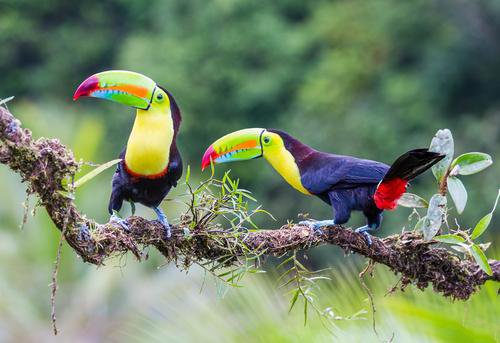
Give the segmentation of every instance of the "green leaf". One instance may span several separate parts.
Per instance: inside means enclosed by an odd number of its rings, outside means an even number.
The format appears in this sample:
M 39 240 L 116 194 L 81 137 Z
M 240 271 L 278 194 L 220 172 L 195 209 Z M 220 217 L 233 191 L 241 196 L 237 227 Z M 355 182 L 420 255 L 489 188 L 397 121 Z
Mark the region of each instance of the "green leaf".
M 187 185 L 189 183 L 190 175 L 190 165 L 188 165 L 187 168 L 185 181 Z
M 240 195 L 251 200 L 255 202 L 257 202 L 257 199 L 251 196 L 250 193 L 251 192 L 245 191 L 241 191 Z
M 473 231 L 471 235 L 471 239 L 475 239 L 481 236 L 485 231 L 488 227 L 492 219 L 492 213 L 489 213 L 482 218 L 481 218 L 475 226 Z
M 296 289 L 296 290 L 291 301 L 289 309 L 289 313 L 291 312 L 297 300 L 300 293 L 300 289 Z
M 470 247 L 470 251 L 476 262 L 485 273 L 491 276 L 493 274 L 492 270 L 484 253 L 479 246 L 478 246 L 474 244 Z
M 429 151 L 436 152 L 446 155 L 447 156 L 432 167 L 432 171 L 437 180 L 440 181 L 446 173 L 452 161 L 454 152 L 454 143 L 452 134 L 449 129 L 441 129 L 443 130 L 438 130 L 431 142 L 430 146 Z
M 421 218 L 420 218 L 416 224 L 414 228 L 415 231 L 419 231 L 423 230 L 423 225 L 426 218 L 426 216 L 425 216 Z
M 69 199 L 74 200 L 75 198 L 73 193 L 71 192 L 59 190 L 60 191 L 57 191 L 59 194 Z
M 458 235 L 454 234 L 444 234 L 446 235 L 441 235 L 434 237 L 434 240 L 445 243 L 456 244 L 462 243 L 466 240 L 462 237 Z
M 457 251 L 461 253 L 466 253 L 470 250 L 468 250 L 468 246 L 464 244 L 462 245 L 454 245 L 450 247 Z
M 494 205 L 490 213 L 489 213 L 479 220 L 479 221 L 476 225 L 471 235 L 471 239 L 475 239 L 482 235 L 484 232 L 488 227 L 492 219 L 493 214 L 496 209 L 500 195 L 500 190 L 499 188 L 497 195 Z
M 456 177 L 450 176 L 447 180 L 448 190 L 455 205 L 457 210 L 458 214 L 460 214 L 464 211 L 467 201 L 467 192 L 462 182 Z
M 428 203 L 426 200 L 419 196 L 415 194 L 411 193 L 404 193 L 398 201 L 398 205 L 405 207 L 414 208 L 426 208 L 428 207 Z
M 111 161 L 110 161 L 101 165 L 90 172 L 86 174 L 76 181 L 75 181 L 73 185 L 75 189 L 81 186 L 95 177 L 104 171 L 115 165 L 121 161 L 121 159 L 116 159 Z
M 425 240 L 431 240 L 437 233 L 442 225 L 444 213 L 444 209 L 447 202 L 446 197 L 439 194 L 434 194 L 430 200 L 429 205 L 426 216 L 424 218 L 422 226 L 423 235 Z
M 491 242 L 486 242 L 488 243 L 478 244 L 477 244 L 481 249 L 484 253 L 491 245 Z
M 452 162 L 451 166 L 452 170 L 456 169 L 456 173 L 462 175 L 469 175 L 477 173 L 485 169 L 490 166 L 493 162 L 491 156 L 487 154 L 479 152 L 469 152 L 471 153 L 466 153 L 459 156 Z

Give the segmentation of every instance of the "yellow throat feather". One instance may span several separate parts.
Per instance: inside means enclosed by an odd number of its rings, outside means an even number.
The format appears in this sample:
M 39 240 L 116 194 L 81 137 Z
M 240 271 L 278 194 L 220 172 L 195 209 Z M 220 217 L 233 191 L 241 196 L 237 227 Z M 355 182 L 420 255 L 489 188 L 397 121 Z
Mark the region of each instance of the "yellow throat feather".
M 282 177 L 294 188 L 300 192 L 307 195 L 311 195 L 311 193 L 302 185 L 300 173 L 297 165 L 294 158 L 290 152 L 285 148 L 282 142 L 280 144 L 274 145 L 271 147 L 265 147 L 263 156 Z M 281 141 L 281 138 L 278 139 Z
M 173 123 L 168 102 L 167 104 L 157 105 L 153 105 L 147 110 L 138 109 L 133 128 L 128 140 L 125 158 L 127 169 L 134 173 L 145 176 L 153 176 L 163 173 L 168 166 L 169 162 L 170 149 L 174 135 Z

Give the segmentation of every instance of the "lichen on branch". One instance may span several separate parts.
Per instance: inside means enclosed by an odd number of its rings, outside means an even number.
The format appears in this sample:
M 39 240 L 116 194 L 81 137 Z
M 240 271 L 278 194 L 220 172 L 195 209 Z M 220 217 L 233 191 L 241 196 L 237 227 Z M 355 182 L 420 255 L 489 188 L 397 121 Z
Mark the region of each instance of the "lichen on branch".
M 289 224 L 275 230 L 245 230 L 240 223 L 224 230 L 219 224 L 213 224 L 217 217 L 225 217 L 224 198 L 216 201 L 206 192 L 199 196 L 190 189 L 192 195 L 200 197 L 198 203 L 191 203 L 190 211 L 181 218 L 179 225 L 173 227 L 173 234 L 170 240 L 164 239 L 162 224 L 136 216 L 129 217 L 127 221 L 130 231 L 126 232 L 118 224 L 111 222 L 100 224 L 82 214 L 76 207 L 72 198 L 67 196 L 63 180 L 72 180 L 81 165 L 75 159 L 72 152 L 56 139 L 42 138 L 35 140 L 29 130 L 21 127 L 21 123 L 5 108 L 0 107 L 0 162 L 21 176 L 29 193 L 36 194 L 57 228 L 63 232 L 65 240 L 85 262 L 100 265 L 113 255 L 131 252 L 141 261 L 143 247 L 153 246 L 170 261 L 175 261 L 180 267 L 188 267 L 193 263 L 205 264 L 210 263 L 220 267 L 242 264 L 241 259 L 250 256 L 272 255 L 278 256 L 300 249 L 307 249 L 324 244 L 337 245 L 347 252 L 353 252 L 385 265 L 403 278 L 403 286 L 412 283 L 422 289 L 431 284 L 435 291 L 447 296 L 459 299 L 467 299 L 488 280 L 500 281 L 500 261 L 489 261 L 494 275 L 488 276 L 472 261 L 460 259 L 455 253 L 437 246 L 435 241 L 424 241 L 419 232 L 407 232 L 382 239 L 374 237 L 372 246 L 368 246 L 363 236 L 348 228 L 338 225 L 325 228 L 322 235 L 315 234 L 310 228 L 295 224 Z M 228 208 L 228 213 L 236 209 Z

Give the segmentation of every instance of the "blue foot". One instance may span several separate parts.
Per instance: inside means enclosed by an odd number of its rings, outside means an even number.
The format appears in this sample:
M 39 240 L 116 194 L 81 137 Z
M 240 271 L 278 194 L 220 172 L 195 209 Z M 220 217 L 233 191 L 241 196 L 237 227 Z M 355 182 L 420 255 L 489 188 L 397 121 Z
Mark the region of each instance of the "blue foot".
M 16 122 L 14 121 L 12 121 L 7 127 L 5 131 L 7 135 L 10 135 L 15 132 L 18 128 L 18 126 Z
M 119 216 L 114 213 L 111 216 L 109 221 L 112 222 L 114 222 L 120 225 L 125 231 L 129 232 L 130 230 L 130 229 L 125 219 L 120 218 Z
M 171 236 L 171 230 L 166 216 L 163 212 L 159 207 L 153 207 L 153 209 L 157 215 L 158 217 L 158 221 L 163 225 L 164 229 L 164 234 L 166 239 L 169 239 Z
M 324 220 L 322 221 L 303 221 L 299 222 L 299 225 L 304 225 L 314 230 L 315 233 L 321 235 L 324 233 L 322 229 L 322 227 L 330 226 L 335 225 L 335 224 L 334 220 Z
M 370 233 L 368 232 L 376 229 L 376 227 L 371 227 L 367 225 L 366 225 L 356 229 L 355 232 L 360 233 L 364 235 L 368 245 L 370 246 L 372 243 L 372 239 Z
M 79 239 L 86 241 L 89 241 L 91 237 L 89 229 L 87 226 L 87 225 L 84 224 L 80 226 L 79 233 Z

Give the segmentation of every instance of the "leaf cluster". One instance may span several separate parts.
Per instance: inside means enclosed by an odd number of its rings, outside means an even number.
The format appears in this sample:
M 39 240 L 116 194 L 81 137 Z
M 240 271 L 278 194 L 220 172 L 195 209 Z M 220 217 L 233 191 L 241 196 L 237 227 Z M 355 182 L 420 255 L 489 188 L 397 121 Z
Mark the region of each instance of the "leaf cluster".
M 442 224 L 447 222 L 447 216 L 449 209 L 446 195 L 450 195 L 458 215 L 462 214 L 466 206 L 468 197 L 466 188 L 459 177 L 478 173 L 489 167 L 493 163 L 490 155 L 480 152 L 471 152 L 462 154 L 454 159 L 454 141 L 451 131 L 446 128 L 438 131 L 431 142 L 429 150 L 443 154 L 445 158 L 432 167 L 432 171 L 438 183 L 438 193 L 434 194 L 428 202 L 418 195 L 407 193 L 400 199 L 399 204 L 406 207 L 419 208 L 427 208 L 426 214 L 420 218 L 415 226 L 415 230 L 421 230 L 426 240 L 434 240 L 446 243 L 453 244 L 452 248 L 475 260 L 478 265 L 490 276 L 492 272 L 484 251 L 489 247 L 491 243 L 479 244 L 474 242 L 487 230 L 498 202 L 499 192 L 492 210 L 477 222 L 472 230 L 463 230 L 459 227 L 454 229 L 452 233 L 436 236 L 441 230 Z M 458 220 L 456 222 L 458 227 Z

